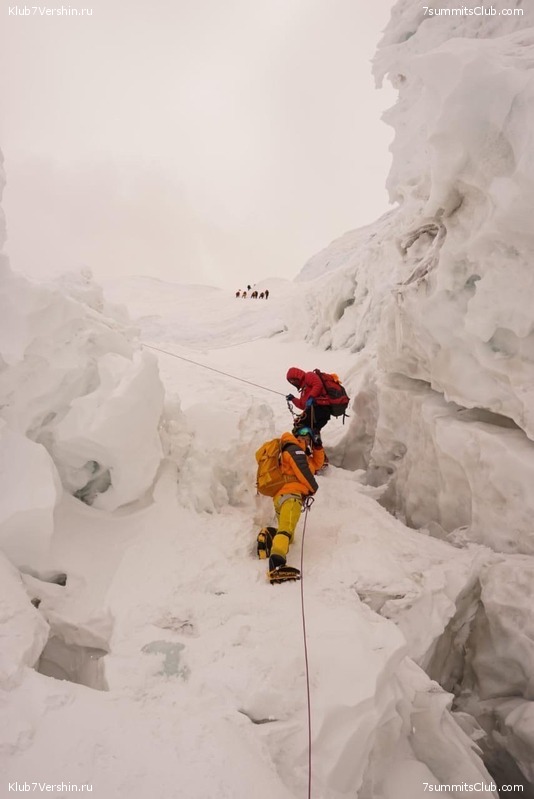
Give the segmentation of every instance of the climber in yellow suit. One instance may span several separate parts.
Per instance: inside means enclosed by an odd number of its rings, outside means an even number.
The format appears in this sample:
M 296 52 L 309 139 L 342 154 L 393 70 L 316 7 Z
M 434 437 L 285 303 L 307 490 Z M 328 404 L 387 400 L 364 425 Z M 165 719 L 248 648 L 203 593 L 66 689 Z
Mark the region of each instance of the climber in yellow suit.
M 293 542 L 295 530 L 302 511 L 304 499 L 316 493 L 318 486 L 314 474 L 324 465 L 325 457 L 320 436 L 307 427 L 295 428 L 292 433 L 283 433 L 280 439 L 281 447 L 281 471 L 287 477 L 287 481 L 273 499 L 277 520 L 277 530 L 269 532 L 273 528 L 263 528 L 258 537 L 258 553 L 260 557 L 269 557 L 269 570 L 285 566 L 289 546 Z

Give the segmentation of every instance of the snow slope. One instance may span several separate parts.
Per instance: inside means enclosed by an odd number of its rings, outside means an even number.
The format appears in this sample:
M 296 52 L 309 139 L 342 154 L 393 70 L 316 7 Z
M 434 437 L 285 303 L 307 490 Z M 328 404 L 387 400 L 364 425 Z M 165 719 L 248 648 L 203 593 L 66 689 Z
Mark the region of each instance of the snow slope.
M 52 629 L 36 675 L 20 662 L 18 683 L 5 695 L 5 708 L 14 723 L 6 729 L 4 770 L 11 782 L 30 772 L 49 782 L 89 783 L 113 796 L 171 795 L 179 784 L 183 796 L 301 796 L 307 788 L 306 698 L 299 589 L 296 584 L 273 589 L 265 580 L 264 567 L 253 557 L 255 530 L 272 517 L 271 501 L 255 497 L 253 451 L 267 437 L 291 424 L 284 398 L 284 373 L 293 362 L 312 369 L 319 354 L 324 368 L 348 366 L 349 353 L 324 353 L 285 334 L 263 338 L 266 311 L 221 292 L 212 304 L 209 292 L 184 287 L 182 300 L 200 321 L 209 306 L 215 330 L 226 329 L 207 347 L 205 322 L 199 321 L 197 342 L 189 325 L 185 344 L 171 318 L 159 317 L 161 339 L 144 337 L 156 329 L 150 313 L 138 319 L 144 342 L 188 359 L 157 353 L 167 393 L 161 434 L 167 458 L 153 490 L 153 500 L 114 512 L 85 504 L 64 493 L 56 511 L 51 550 L 54 567 L 68 575 L 66 587 L 25 576 L 29 596 L 40 599 L 39 611 Z M 422 671 L 456 609 L 457 598 L 492 554 L 481 547 L 462 550 L 407 529 L 376 503 L 376 490 L 361 483 L 362 474 L 332 468 L 321 479 L 321 489 L 307 522 L 304 585 L 312 704 L 314 789 L 320 796 L 386 796 L 422 796 L 425 781 L 435 784 L 461 779 L 492 786 L 474 745 L 449 712 L 451 698 Z M 276 291 L 268 314 L 287 323 L 288 297 L 277 300 Z M 150 300 L 146 286 L 138 305 L 157 303 L 158 292 L 181 294 L 179 287 L 155 286 Z M 334 443 L 343 433 L 331 423 L 324 440 Z M 291 557 L 298 564 L 298 544 Z

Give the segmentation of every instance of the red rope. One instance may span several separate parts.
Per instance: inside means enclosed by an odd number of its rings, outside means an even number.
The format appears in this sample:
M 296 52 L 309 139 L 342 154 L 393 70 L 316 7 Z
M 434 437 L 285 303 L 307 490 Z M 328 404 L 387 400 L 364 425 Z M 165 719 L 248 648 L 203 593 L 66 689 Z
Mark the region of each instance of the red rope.
M 308 799 L 311 799 L 312 773 L 312 737 L 311 714 L 310 685 L 307 641 L 304 598 L 304 581 L 303 577 L 304 573 L 303 567 L 304 545 L 307 517 L 309 508 L 306 507 L 303 527 L 301 553 L 301 564 L 300 562 L 301 578 L 300 582 L 301 592 L 302 622 L 306 680 L 307 700 L 308 732 Z

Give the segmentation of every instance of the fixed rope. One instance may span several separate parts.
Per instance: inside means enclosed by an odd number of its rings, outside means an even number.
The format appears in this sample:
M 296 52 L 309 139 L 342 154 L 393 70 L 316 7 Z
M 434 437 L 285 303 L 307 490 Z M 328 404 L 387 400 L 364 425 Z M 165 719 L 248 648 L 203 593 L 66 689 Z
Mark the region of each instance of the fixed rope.
M 307 701 L 308 742 L 308 799 L 311 799 L 312 777 L 312 736 L 311 713 L 310 687 L 306 623 L 304 597 L 304 570 L 303 566 L 304 552 L 304 544 L 307 518 L 309 510 L 313 501 L 313 497 L 307 497 L 304 503 L 304 509 L 305 511 L 302 538 L 300 570 L 301 574 L 300 586 L 301 598 L 302 623 L 306 681 Z
M 144 347 L 157 351 L 198 366 L 225 376 L 230 378 L 278 395 L 279 396 L 287 396 L 282 393 L 256 383 L 244 379 L 201 363 L 169 351 L 147 344 L 143 344 Z
M 301 602 L 305 668 L 306 680 L 307 702 L 308 744 L 308 799 L 311 799 L 312 775 L 312 760 L 311 749 L 312 741 L 311 708 L 310 687 L 308 657 L 305 611 L 304 601 L 303 570 L 304 540 L 306 529 L 307 515 L 313 501 L 313 497 L 307 497 L 303 506 L 305 511 L 303 528 L 301 554 Z M 168 355 L 244 383 L 281 396 L 287 396 L 282 393 L 256 383 L 244 379 L 177 354 L 152 345 L 144 344 L 146 348 Z M 287 404 L 291 414 L 296 416 L 288 400 Z

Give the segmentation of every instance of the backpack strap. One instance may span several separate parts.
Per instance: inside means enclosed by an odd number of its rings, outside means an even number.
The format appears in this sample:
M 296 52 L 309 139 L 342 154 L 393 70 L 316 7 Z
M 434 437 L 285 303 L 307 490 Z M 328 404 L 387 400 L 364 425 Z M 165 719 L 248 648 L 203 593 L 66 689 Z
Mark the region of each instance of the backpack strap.
M 325 385 L 323 377 L 323 373 L 318 369 L 313 369 L 314 373 L 318 376 L 321 382 L 323 388 L 323 392 L 325 396 L 325 397 L 329 397 L 327 389 Z

